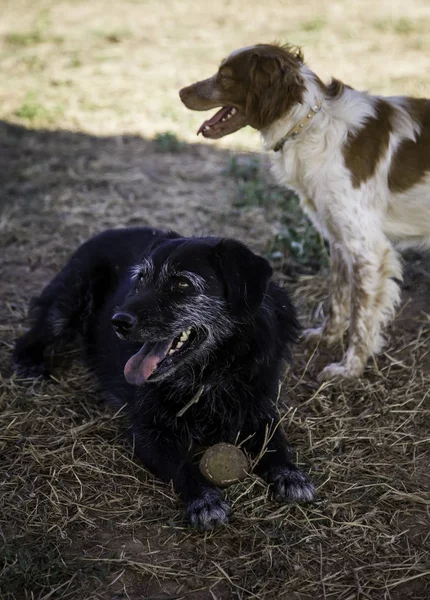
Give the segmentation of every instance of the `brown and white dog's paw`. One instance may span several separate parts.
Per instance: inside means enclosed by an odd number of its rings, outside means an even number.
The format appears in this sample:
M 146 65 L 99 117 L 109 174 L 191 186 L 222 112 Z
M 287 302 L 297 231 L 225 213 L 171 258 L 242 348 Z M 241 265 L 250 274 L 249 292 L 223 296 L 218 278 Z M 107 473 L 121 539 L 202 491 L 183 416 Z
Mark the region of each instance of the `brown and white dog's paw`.
M 198 498 L 188 503 L 186 509 L 187 518 L 192 526 L 200 531 L 210 530 L 227 523 L 231 512 L 229 505 L 224 500 L 221 491 L 215 488 L 206 491 Z
M 302 335 L 302 339 L 306 345 L 310 347 L 314 347 L 318 345 L 321 341 L 323 333 L 323 327 L 319 327 L 315 328 L 310 328 L 303 331 Z
M 337 342 L 342 339 L 343 334 L 343 330 L 336 332 L 328 332 L 324 326 L 322 326 L 315 328 L 310 328 L 305 330 L 302 335 L 302 338 L 307 346 L 311 348 L 314 348 L 320 344 L 325 346 L 329 346 Z
M 364 365 L 361 361 L 351 365 L 340 363 L 332 363 L 324 368 L 321 372 L 318 377 L 318 381 L 321 382 L 339 379 L 350 379 L 358 377 L 361 375 L 364 369 Z
M 316 495 L 316 490 L 314 485 L 307 475 L 297 468 L 293 469 L 286 467 L 279 471 L 273 478 L 271 485 L 273 494 L 275 499 L 280 502 L 310 502 L 314 500 Z

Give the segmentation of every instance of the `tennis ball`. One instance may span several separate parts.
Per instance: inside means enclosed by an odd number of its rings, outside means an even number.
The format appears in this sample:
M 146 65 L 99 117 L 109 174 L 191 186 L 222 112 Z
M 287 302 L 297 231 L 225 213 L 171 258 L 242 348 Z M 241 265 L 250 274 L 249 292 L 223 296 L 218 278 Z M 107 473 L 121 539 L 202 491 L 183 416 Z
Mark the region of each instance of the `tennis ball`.
M 245 478 L 249 467 L 247 458 L 239 448 L 231 444 L 225 443 L 219 443 L 207 449 L 203 455 L 199 464 L 201 473 L 210 481 L 216 485 L 222 487 L 226 487 Z

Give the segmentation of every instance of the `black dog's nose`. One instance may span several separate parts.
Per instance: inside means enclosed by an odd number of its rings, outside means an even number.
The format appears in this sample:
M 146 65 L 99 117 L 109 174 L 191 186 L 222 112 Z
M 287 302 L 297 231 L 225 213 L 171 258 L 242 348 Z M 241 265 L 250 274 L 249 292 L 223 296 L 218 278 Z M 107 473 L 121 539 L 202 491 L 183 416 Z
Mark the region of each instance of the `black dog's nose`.
M 128 333 L 132 330 L 136 323 L 136 317 L 129 313 L 123 312 L 119 312 L 114 314 L 111 320 L 113 326 L 116 331 L 120 334 L 124 334 Z

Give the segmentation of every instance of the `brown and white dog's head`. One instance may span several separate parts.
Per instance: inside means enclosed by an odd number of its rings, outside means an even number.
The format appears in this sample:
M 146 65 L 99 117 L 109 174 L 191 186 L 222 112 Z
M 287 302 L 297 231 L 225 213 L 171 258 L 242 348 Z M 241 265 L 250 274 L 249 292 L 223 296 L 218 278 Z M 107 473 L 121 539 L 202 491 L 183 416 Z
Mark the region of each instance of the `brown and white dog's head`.
M 300 51 L 287 46 L 259 44 L 234 51 L 222 62 L 216 74 L 207 79 L 193 84 L 180 90 L 180 98 L 188 109 L 203 111 L 218 107 L 222 107 L 212 118 L 204 122 L 197 133 L 202 133 L 204 137 L 215 139 L 228 135 L 248 125 L 258 130 L 264 129 L 289 112 L 293 106 L 303 101 L 305 88 L 301 73 L 303 57 Z

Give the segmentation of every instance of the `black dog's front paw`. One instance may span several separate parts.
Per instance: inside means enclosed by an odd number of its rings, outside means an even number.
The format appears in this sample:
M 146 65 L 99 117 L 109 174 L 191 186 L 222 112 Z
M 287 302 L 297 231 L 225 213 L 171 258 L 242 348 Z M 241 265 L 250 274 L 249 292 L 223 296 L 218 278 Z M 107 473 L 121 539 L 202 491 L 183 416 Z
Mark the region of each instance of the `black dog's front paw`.
M 275 499 L 281 502 L 310 502 L 315 499 L 316 493 L 315 487 L 307 475 L 297 468 L 284 467 L 276 472 L 271 479 L 271 486 Z
M 30 358 L 21 358 L 13 360 L 13 368 L 18 378 L 22 379 L 26 379 L 49 378 L 49 371 L 44 363 L 35 362 Z
M 47 378 L 49 374 L 44 358 L 44 354 L 45 344 L 35 341 L 31 337 L 31 331 L 16 340 L 12 360 L 12 364 L 15 374 L 21 379 L 26 379 Z
M 224 500 L 220 490 L 216 489 L 208 489 L 198 498 L 188 503 L 186 510 L 187 517 L 192 526 L 201 531 L 212 529 L 220 525 L 227 523 L 231 510 L 229 506 Z

